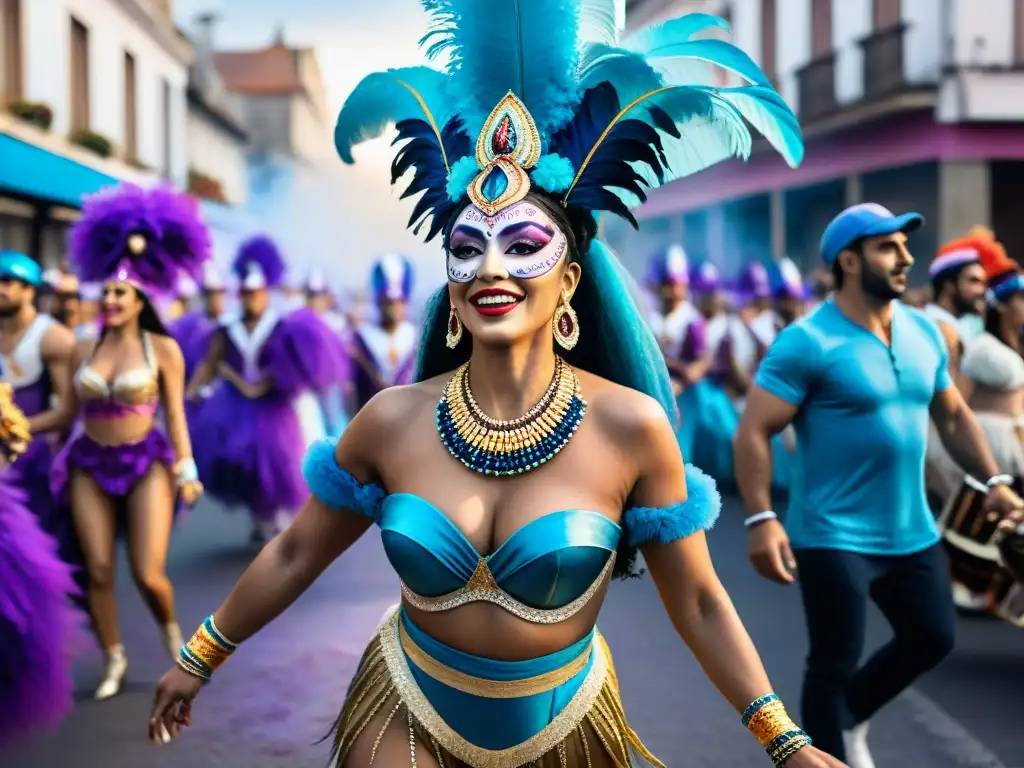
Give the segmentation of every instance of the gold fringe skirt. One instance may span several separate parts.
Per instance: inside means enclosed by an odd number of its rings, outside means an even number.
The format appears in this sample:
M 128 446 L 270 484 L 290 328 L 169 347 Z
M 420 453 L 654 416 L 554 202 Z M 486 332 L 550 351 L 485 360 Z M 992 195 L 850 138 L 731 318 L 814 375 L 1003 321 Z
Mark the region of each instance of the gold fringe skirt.
M 638 759 L 655 768 L 665 768 L 646 748 L 626 720 L 610 652 L 602 636 L 596 632 L 585 656 L 549 673 L 515 681 L 478 679 L 431 658 L 410 638 L 403 625 L 400 608 L 387 617 L 365 651 L 334 729 L 333 768 L 343 766 L 347 755 L 372 722 L 381 724 L 374 727 L 373 757 L 387 729 L 395 723 L 408 730 L 411 768 L 416 768 L 415 745 L 420 744 L 432 754 L 440 768 L 517 768 L 534 765 L 538 768 L 586 768 L 610 762 L 617 768 L 632 768 Z M 551 690 L 580 675 L 584 677 L 570 700 L 539 732 L 521 743 L 502 749 L 486 749 L 465 739 L 440 716 L 412 675 L 411 663 L 422 673 L 445 685 L 480 698 L 483 706 L 489 698 L 517 698 Z M 603 750 L 609 759 L 594 756 L 595 750 Z

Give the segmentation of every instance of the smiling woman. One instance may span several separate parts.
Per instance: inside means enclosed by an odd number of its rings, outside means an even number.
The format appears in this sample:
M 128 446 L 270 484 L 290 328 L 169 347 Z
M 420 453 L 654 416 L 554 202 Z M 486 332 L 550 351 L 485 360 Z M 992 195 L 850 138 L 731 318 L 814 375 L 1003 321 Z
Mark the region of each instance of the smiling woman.
M 611 576 L 632 576 L 638 547 L 659 588 L 668 614 L 711 678 L 778 766 L 825 768 L 841 764 L 816 751 L 785 713 L 711 565 L 704 534 L 717 518 L 720 502 L 713 480 L 683 462 L 673 429 L 675 403 L 663 358 L 632 296 L 632 283 L 614 256 L 596 238 L 596 211 L 612 212 L 636 224 L 629 207 L 644 200 L 647 188 L 698 170 L 713 161 L 750 151 L 749 119 L 795 164 L 803 153 L 797 121 L 755 65 L 729 43 L 694 37 L 725 22 L 702 13 L 670 21 L 618 42 L 615 0 L 498 0 L 483 12 L 477 0 L 423 0 L 431 17 L 430 54 L 451 56 L 447 73 L 417 66 L 369 75 L 342 108 L 334 138 L 343 161 L 353 162 L 352 147 L 396 123 L 400 148 L 391 167 L 393 181 L 412 173 L 405 196 L 422 192 L 409 223 L 429 240 L 442 233 L 449 280 L 428 305 L 416 384 L 384 390 L 361 410 L 338 442 L 317 444 L 306 458 L 306 479 L 314 496 L 289 530 L 262 552 L 223 606 L 203 624 L 159 687 L 150 726 L 152 737 L 176 736 L 202 683 L 246 639 L 290 604 L 328 564 L 376 522 L 404 597 L 371 638 L 336 723 L 332 765 L 363 768 L 371 764 L 483 768 L 661 765 L 626 721 L 610 651 L 594 624 Z M 675 80 L 663 73 L 691 72 L 710 63 L 736 71 L 750 85 L 722 90 Z M 688 67 L 661 67 L 657 61 L 665 51 Z

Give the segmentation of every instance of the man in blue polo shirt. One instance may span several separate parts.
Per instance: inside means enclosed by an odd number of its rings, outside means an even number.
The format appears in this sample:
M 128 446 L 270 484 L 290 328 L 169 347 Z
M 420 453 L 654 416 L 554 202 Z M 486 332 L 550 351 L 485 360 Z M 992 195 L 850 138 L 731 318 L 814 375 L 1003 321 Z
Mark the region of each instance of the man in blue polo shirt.
M 913 259 L 907 247 L 907 234 L 924 224 L 915 212 L 896 216 L 878 204 L 862 204 L 844 210 L 829 224 L 821 240 L 820 252 L 833 273 L 837 293 L 808 315 L 782 331 L 760 365 L 735 441 L 736 477 L 747 508 L 750 558 L 761 576 L 789 584 L 798 572 L 810 642 L 803 690 L 802 723 L 818 747 L 856 768 L 874 768 L 866 742 L 868 718 L 949 653 L 954 643 L 954 613 L 948 569 L 936 525 L 925 498 L 924 471 L 929 419 L 933 419 L 952 458 L 976 477 L 992 478 L 987 504 L 1001 515 L 1022 504 L 1002 480 L 977 422 L 949 377 L 946 347 L 937 326 L 921 312 L 899 303 Z M 797 436 L 789 507 L 784 528 L 771 510 L 771 436 L 792 422 Z M 876 603 L 893 627 L 894 638 L 859 668 L 868 597 Z

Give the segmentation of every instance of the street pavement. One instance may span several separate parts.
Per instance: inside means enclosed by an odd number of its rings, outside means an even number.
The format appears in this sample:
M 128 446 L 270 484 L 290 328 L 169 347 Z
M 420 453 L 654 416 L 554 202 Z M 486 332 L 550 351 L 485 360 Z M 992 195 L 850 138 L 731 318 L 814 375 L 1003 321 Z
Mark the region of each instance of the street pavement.
M 76 664 L 77 709 L 57 730 L 0 755 L 3 768 L 51 768 L 55 766 L 244 768 L 325 768 L 329 745 L 317 742 L 328 732 L 365 643 L 386 608 L 398 600 L 398 588 L 375 535 L 370 534 L 338 561 L 285 615 L 245 644 L 197 699 L 192 727 L 174 744 L 156 750 L 146 740 L 146 722 L 156 680 L 169 665 L 156 631 L 122 565 L 119 578 L 124 638 L 131 665 L 125 690 L 117 699 L 95 703 L 89 697 L 102 669 L 98 651 L 85 652 Z M 960 623 L 957 649 L 949 660 L 875 718 L 870 741 L 879 768 L 1024 768 L 1024 632 L 996 622 L 964 619 Z M 613 585 L 599 623 L 614 653 L 629 718 L 650 749 L 671 768 L 752 768 L 768 761 L 709 682 L 668 623 L 649 577 Z M 757 579 L 746 563 L 739 505 L 730 499 L 710 540 L 717 568 L 764 659 L 778 693 L 797 711 L 800 673 L 806 649 L 798 592 Z M 169 569 L 177 590 L 179 618 L 186 633 L 218 605 L 251 558 L 244 546 L 248 533 L 246 518 L 203 505 L 175 532 Z M 887 638 L 885 622 L 875 614 L 868 633 L 871 648 Z

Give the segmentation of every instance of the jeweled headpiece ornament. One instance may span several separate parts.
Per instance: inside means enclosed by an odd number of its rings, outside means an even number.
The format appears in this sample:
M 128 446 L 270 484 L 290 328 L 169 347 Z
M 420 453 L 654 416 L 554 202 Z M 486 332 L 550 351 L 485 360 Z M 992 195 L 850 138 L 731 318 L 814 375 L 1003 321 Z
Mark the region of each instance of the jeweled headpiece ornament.
M 638 225 L 629 209 L 647 200 L 645 191 L 732 157 L 748 157 L 753 142 L 748 124 L 759 130 L 793 167 L 801 161 L 803 149 L 798 121 L 761 71 L 740 49 L 723 40 L 696 37 L 711 30 L 728 28 L 725 21 L 706 14 L 693 14 L 661 23 L 618 40 L 616 0 L 421 0 L 432 21 L 423 42 L 430 57 L 448 56 L 444 71 L 424 66 L 391 70 L 366 76 L 349 97 L 338 118 L 334 142 L 343 161 L 353 163 L 352 147 L 396 125 L 399 148 L 392 164 L 392 182 L 413 171 L 402 198 L 422 193 L 408 223 L 417 231 L 429 221 L 426 240 L 438 235 L 450 214 L 469 200 L 488 216 L 520 200 L 534 187 L 557 197 L 564 206 L 615 213 Z M 716 87 L 716 69 L 728 71 L 743 83 L 735 87 Z

